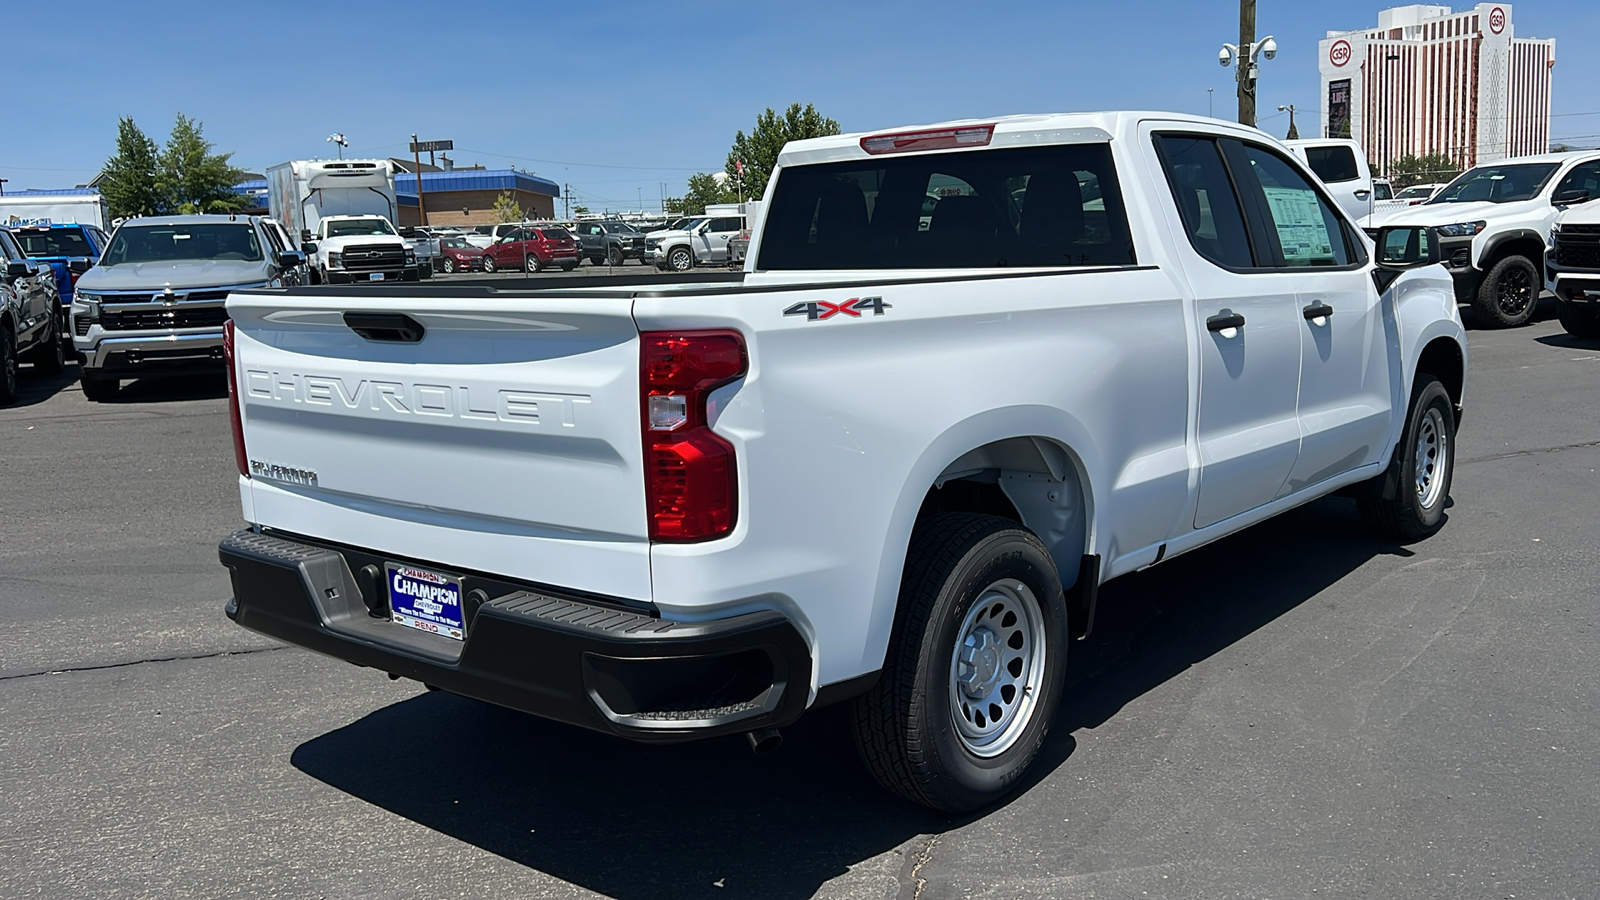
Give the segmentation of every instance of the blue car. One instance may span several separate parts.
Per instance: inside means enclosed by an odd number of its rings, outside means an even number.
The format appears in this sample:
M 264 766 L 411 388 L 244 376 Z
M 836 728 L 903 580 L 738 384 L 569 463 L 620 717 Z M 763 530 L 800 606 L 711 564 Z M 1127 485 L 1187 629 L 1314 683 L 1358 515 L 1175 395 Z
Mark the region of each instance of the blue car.
M 62 315 L 64 321 L 73 296 L 73 291 L 78 275 L 90 265 L 98 261 L 108 242 L 108 236 L 93 224 L 60 223 L 45 225 L 14 227 L 9 229 L 28 257 L 48 263 L 52 269 L 63 308 Z M 74 260 L 81 260 L 78 272 L 72 271 Z

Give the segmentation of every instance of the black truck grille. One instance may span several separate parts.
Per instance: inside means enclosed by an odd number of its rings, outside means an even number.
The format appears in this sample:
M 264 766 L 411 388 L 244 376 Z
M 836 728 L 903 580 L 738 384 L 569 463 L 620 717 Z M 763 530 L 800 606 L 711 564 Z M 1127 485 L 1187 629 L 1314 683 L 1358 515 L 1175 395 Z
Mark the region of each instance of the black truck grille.
M 370 245 L 356 245 L 346 248 L 341 254 L 341 260 L 344 268 L 348 271 L 391 271 L 405 267 L 405 249 L 400 246 Z
M 227 321 L 228 315 L 226 308 L 221 306 L 211 306 L 195 308 L 162 307 L 102 313 L 102 326 L 107 330 L 142 330 L 210 327 L 220 327 Z
M 1555 238 L 1556 264 L 1564 267 L 1600 269 L 1600 226 L 1566 226 Z

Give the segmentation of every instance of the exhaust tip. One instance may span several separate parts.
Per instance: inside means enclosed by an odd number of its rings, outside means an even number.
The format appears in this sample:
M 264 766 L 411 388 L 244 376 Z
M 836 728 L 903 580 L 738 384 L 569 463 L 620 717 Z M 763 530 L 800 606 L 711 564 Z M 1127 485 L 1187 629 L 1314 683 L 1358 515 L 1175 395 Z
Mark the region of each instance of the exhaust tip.
M 746 733 L 746 737 L 750 744 L 752 751 L 758 755 L 769 753 L 775 750 L 782 744 L 783 737 L 777 728 L 766 728 Z

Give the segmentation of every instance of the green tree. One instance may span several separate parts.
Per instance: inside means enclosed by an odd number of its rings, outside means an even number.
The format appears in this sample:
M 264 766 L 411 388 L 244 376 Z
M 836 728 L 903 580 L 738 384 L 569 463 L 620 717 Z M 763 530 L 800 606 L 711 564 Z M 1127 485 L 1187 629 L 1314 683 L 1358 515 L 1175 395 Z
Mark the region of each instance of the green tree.
M 790 141 L 840 134 L 839 122 L 823 116 L 809 103 L 803 107 L 793 102 L 780 117 L 770 106 L 758 118 L 748 137 L 742 130 L 737 132 L 725 165 L 727 194 L 731 200 L 737 200 L 741 181 L 744 199 L 761 199 L 783 146 Z M 742 176 L 737 168 L 742 161 Z
M 167 209 L 157 185 L 158 148 L 154 141 L 142 132 L 131 117 L 120 117 L 115 155 L 105 162 L 98 186 L 108 205 L 112 217 L 122 217 L 159 214 Z
M 728 183 L 719 181 L 713 174 L 700 173 L 690 177 L 688 181 L 688 191 L 684 197 L 674 199 L 675 211 L 685 215 L 703 215 L 707 204 L 733 202 L 737 199 Z
M 1448 157 L 1441 154 L 1430 154 L 1422 156 L 1409 155 L 1397 159 L 1390 168 L 1390 177 L 1393 187 L 1397 190 L 1417 184 L 1432 183 L 1448 183 L 1460 174 L 1460 168 Z
M 523 221 L 526 217 L 525 212 L 515 200 L 511 192 L 503 191 L 497 198 L 493 205 L 492 212 L 497 223 L 514 223 Z
M 573 215 L 581 215 L 586 214 L 590 211 L 588 207 L 583 205 L 575 205 L 572 209 Z
M 243 172 L 230 163 L 232 153 L 214 154 L 212 144 L 204 139 L 202 124 L 179 113 L 165 147 L 158 159 L 157 186 L 164 198 L 167 210 L 177 213 L 222 213 L 241 209 L 249 205 L 247 200 L 232 189 L 243 179 Z

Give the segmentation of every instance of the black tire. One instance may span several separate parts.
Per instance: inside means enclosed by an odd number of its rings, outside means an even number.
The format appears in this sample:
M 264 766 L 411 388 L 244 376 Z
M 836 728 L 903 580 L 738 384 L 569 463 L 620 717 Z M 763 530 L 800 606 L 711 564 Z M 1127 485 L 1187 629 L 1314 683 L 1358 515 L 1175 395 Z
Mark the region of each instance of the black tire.
M 688 248 L 679 246 L 671 250 L 667 257 L 667 264 L 670 271 L 683 272 L 691 270 L 694 265 L 694 258 L 692 253 Z
M 14 335 L 9 325 L 0 325 L 0 408 L 15 401 L 19 393 L 18 378 L 18 362 Z
M 324 280 L 319 270 L 313 268 L 309 270 L 309 283 L 314 286 L 322 284 Z
M 1584 306 L 1566 301 L 1558 301 L 1558 315 L 1560 323 L 1566 332 L 1575 337 L 1589 339 L 1600 339 L 1600 310 L 1593 306 Z
M 93 377 L 84 375 L 80 377 L 82 391 L 87 399 L 93 402 L 105 402 L 114 399 L 120 391 L 120 382 L 117 378 L 103 377 Z
M 493 273 L 497 271 L 497 265 L 493 257 L 486 254 L 483 258 L 484 271 L 487 273 Z
M 563 272 L 572 272 L 577 266 L 576 262 L 569 264 L 564 264 L 560 267 Z
M 524 261 L 524 268 L 527 273 L 532 274 L 540 273 L 544 268 L 536 256 L 528 255 Z
M 1528 323 L 1536 309 L 1543 282 L 1538 268 L 1528 258 L 1518 255 L 1508 255 L 1495 263 L 1481 281 L 1471 306 L 1482 325 L 1495 328 L 1515 327 Z
M 443 274 L 454 274 L 456 270 L 456 265 L 454 259 L 447 256 L 441 263 Z
M 853 730 L 861 759 L 876 779 L 889 790 L 913 802 L 946 811 L 969 811 L 993 804 L 1014 789 L 1040 749 L 1059 705 L 1068 643 L 1067 613 L 1059 579 L 1049 553 L 1036 536 L 1009 519 L 975 514 L 944 514 L 928 520 L 914 532 L 905 565 L 893 638 L 879 680 L 868 693 L 852 701 Z M 976 610 L 976 622 L 1001 612 L 994 600 L 998 585 L 1025 585 L 1034 599 L 1035 645 L 1042 645 L 1042 660 L 1021 665 L 1003 659 L 1010 642 L 982 645 L 1000 651 L 987 658 L 988 685 L 1005 679 L 1005 668 L 1030 688 L 1009 695 L 1017 705 L 1000 716 L 1018 715 L 998 732 L 1007 739 L 990 754 L 977 753 L 962 730 L 975 718 L 956 679 L 957 654 L 970 645 L 960 641 Z M 994 628 L 1015 622 L 1026 601 Z M 978 726 L 986 725 L 981 711 L 975 715 Z M 999 727 L 999 716 L 986 724 Z
M 51 323 L 47 341 L 36 348 L 31 359 L 37 373 L 44 375 L 59 375 L 65 368 L 65 351 L 61 337 L 60 314 L 51 315 Z
M 1405 426 L 1392 465 L 1394 472 L 1379 477 L 1357 496 L 1358 509 L 1365 524 L 1379 535 L 1407 542 L 1419 540 L 1437 532 L 1442 526 L 1452 480 L 1455 455 L 1455 422 L 1454 407 L 1449 394 L 1436 377 L 1419 373 L 1414 388 Z M 1386 500 L 1382 495 L 1383 483 L 1389 476 L 1395 479 L 1394 495 Z M 1429 440 L 1427 434 L 1431 427 L 1436 439 Z M 1424 468 L 1418 469 L 1419 456 Z
M 606 262 L 603 257 L 591 257 L 587 259 L 592 266 L 598 266 L 602 265 Z
M 612 246 L 607 249 L 606 264 L 610 266 L 621 266 L 625 264 L 625 260 L 623 256 L 621 248 L 616 246 Z

